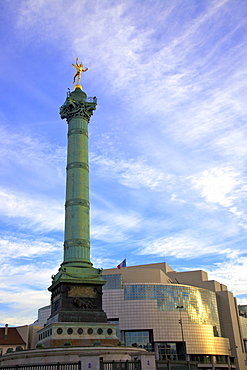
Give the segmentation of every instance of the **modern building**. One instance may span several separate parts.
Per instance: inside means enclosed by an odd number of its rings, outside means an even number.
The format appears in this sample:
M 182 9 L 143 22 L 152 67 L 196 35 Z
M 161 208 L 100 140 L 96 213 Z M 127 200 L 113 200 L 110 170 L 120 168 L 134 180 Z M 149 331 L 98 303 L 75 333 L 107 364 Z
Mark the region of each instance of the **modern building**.
M 38 319 L 32 324 L 31 324 L 32 326 L 43 327 L 47 324 L 47 320 L 51 313 L 51 307 L 50 305 L 42 307 L 38 311 Z
M 229 368 L 246 369 L 247 318 L 246 311 L 242 310 L 245 314 L 240 315 L 236 301 L 232 293 L 228 291 L 226 286 L 216 281 L 209 280 L 206 272 L 201 270 L 182 272 L 176 272 L 166 263 L 151 264 L 103 270 L 103 277 L 107 282 L 104 287 L 103 302 L 103 308 L 107 315 L 109 321 L 118 324 L 118 334 L 121 341 L 128 345 L 142 347 L 148 350 L 155 351 L 157 360 L 175 360 L 185 358 L 192 361 L 199 361 L 199 367 L 206 369 L 218 369 Z
M 239 312 L 240 318 L 239 316 L 241 332 L 244 343 L 245 352 L 247 353 L 247 305 L 240 305 L 238 306 L 239 310 Z

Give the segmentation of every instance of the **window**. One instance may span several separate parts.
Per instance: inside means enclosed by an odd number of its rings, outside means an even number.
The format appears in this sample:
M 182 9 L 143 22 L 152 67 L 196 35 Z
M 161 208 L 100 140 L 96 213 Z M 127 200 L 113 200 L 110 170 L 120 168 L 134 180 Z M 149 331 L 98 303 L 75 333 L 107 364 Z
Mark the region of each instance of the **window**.
M 190 355 L 190 359 L 191 361 L 195 361 L 199 363 L 210 364 L 211 362 L 211 356 L 209 355 Z
M 141 347 L 147 350 L 152 351 L 153 351 L 153 347 L 152 340 L 153 335 L 152 330 L 143 330 L 141 331 L 125 331 L 124 333 L 125 345 L 128 346 Z
M 103 275 L 103 278 L 106 282 L 105 287 L 104 285 L 103 290 L 107 290 L 120 289 L 122 288 L 122 278 L 121 274 L 115 274 L 111 275 Z
M 226 364 L 227 362 L 227 356 L 221 355 L 216 355 L 216 363 L 219 364 Z
M 158 344 L 158 350 L 159 360 L 169 360 L 173 361 L 178 360 L 178 344 L 180 343 L 165 342 L 156 343 Z

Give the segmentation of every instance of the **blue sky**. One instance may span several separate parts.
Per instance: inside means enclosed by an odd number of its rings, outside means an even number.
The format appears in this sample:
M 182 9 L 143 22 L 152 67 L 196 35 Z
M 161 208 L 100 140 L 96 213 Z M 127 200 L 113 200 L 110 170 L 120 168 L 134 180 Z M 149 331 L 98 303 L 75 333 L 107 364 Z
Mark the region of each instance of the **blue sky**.
M 247 257 L 246 240 L 247 222 L 246 205 L 247 181 L 246 177 L 247 139 L 246 113 L 247 0 L 100 0 L 24 0 L 14 1 L 2 0 L 0 4 L 1 18 L 1 61 L 0 78 L 2 91 L 0 105 L 1 174 L 0 179 L 0 241 L 1 245 L 0 296 L 0 324 L 22 325 L 34 322 L 39 307 L 49 304 L 50 296 L 47 289 L 63 258 L 63 243 L 67 123 L 60 119 L 58 112 L 66 97 L 67 88 L 71 89 L 75 70 L 72 64 L 77 56 L 89 70 L 82 77 L 83 87 L 88 96 L 98 96 L 98 107 L 90 122 L 91 258 L 95 268 L 114 268 L 126 257 L 127 265 L 166 262 L 175 270 L 205 269 L 211 278 L 226 284 L 242 304 L 247 304 Z

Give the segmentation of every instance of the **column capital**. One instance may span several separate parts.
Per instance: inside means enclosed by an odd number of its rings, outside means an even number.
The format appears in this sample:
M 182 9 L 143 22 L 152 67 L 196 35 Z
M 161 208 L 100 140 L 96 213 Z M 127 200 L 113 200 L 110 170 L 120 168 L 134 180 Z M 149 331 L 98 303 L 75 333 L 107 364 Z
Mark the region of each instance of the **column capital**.
M 87 94 L 80 89 L 78 88 L 72 92 L 73 93 L 69 92 L 65 102 L 60 108 L 60 115 L 62 119 L 66 119 L 68 123 L 73 118 L 81 118 L 85 120 L 87 122 L 89 122 L 94 110 L 96 109 L 97 103 L 97 98 L 95 97 L 91 98 L 87 98 Z

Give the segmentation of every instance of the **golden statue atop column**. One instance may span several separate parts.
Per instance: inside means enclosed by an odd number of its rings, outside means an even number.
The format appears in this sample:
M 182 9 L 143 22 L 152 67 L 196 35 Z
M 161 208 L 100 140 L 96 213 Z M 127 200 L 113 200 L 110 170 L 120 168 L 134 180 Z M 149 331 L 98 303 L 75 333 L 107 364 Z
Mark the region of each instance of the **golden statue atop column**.
M 83 65 L 81 62 L 79 65 L 78 59 L 79 59 L 77 56 L 76 60 L 76 64 L 71 63 L 73 64 L 72 65 L 76 68 L 77 71 L 74 76 L 74 79 L 72 83 L 74 84 L 76 80 L 77 77 L 77 83 L 74 88 L 75 88 L 75 89 L 79 87 L 82 91 L 82 86 L 80 85 L 81 75 L 82 72 L 85 72 L 89 69 L 87 68 L 83 69 Z

